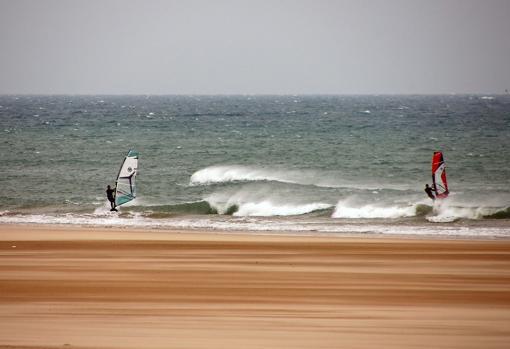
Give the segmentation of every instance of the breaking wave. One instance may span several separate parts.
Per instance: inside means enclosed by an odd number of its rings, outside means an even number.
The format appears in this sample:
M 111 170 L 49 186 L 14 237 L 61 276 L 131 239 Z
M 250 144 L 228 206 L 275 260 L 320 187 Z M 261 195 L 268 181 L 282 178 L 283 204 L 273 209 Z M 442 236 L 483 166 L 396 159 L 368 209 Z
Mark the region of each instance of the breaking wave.
M 479 220 L 482 219 L 510 219 L 510 207 L 503 208 L 499 207 L 476 207 L 456 206 L 447 201 L 436 204 L 432 215 L 427 217 L 427 220 L 431 222 L 452 222 L 461 219 Z
M 510 207 L 503 208 L 499 207 L 474 207 L 456 206 L 447 202 L 437 203 L 433 206 L 419 203 L 413 204 L 366 204 L 354 203 L 349 199 L 341 200 L 335 205 L 324 202 L 303 202 L 299 200 L 293 200 L 282 201 L 270 196 L 258 196 L 246 197 L 241 191 L 229 196 L 225 193 L 216 193 L 200 201 L 171 205 L 139 206 L 135 205 L 121 208 L 123 214 L 139 215 L 155 219 L 191 215 L 221 215 L 241 217 L 247 217 L 294 216 L 314 213 L 315 216 L 351 219 L 372 219 L 381 218 L 391 219 L 413 217 L 423 217 L 430 222 L 450 222 L 462 219 L 474 220 L 491 219 L 510 219 Z M 104 206 L 96 209 L 94 215 L 100 215 L 109 214 L 109 207 Z M 0 217 L 16 215 L 16 212 L 5 211 L 0 213 Z
M 199 215 L 216 214 L 219 212 L 211 206 L 207 201 L 202 200 L 200 201 L 177 204 L 169 205 L 143 206 L 134 206 L 130 207 L 130 210 L 136 212 L 140 212 L 149 217 L 154 218 L 163 218 L 170 217 L 176 215 L 193 215 L 191 214 Z
M 349 200 L 344 200 L 338 202 L 333 213 L 332 218 L 396 218 L 411 217 L 415 216 L 419 213 L 427 210 L 421 207 L 420 206 L 421 211 L 418 210 L 418 205 L 404 206 L 399 206 L 395 205 L 389 206 L 380 206 L 372 204 L 368 204 L 359 206 L 354 206 L 347 201 Z
M 158 219 L 169 218 L 188 215 L 218 215 L 236 216 L 240 217 L 245 216 L 258 216 L 262 217 L 277 216 L 286 216 L 301 215 L 314 212 L 320 212 L 332 208 L 332 205 L 324 203 L 280 203 L 267 199 L 256 201 L 241 201 L 239 196 L 234 195 L 225 201 L 218 201 L 216 196 L 212 196 L 206 200 L 172 205 L 140 206 L 135 205 L 121 208 L 119 213 L 124 216 L 133 215 L 139 215 L 150 218 Z M 99 216 L 110 215 L 109 206 L 104 205 L 95 209 L 94 215 Z M 328 215 L 327 211 L 324 215 Z
M 487 214 L 484 215 L 483 218 L 490 219 L 509 219 L 510 217 L 510 207 L 507 207 L 507 208 L 495 211 L 495 212 Z
M 364 183 L 354 182 L 344 178 L 337 172 L 323 172 L 315 170 L 291 170 L 279 168 L 260 167 L 241 165 L 217 165 L 201 169 L 192 174 L 189 184 L 193 186 L 235 182 L 269 181 L 327 188 L 349 188 L 367 190 L 378 190 L 383 189 L 400 190 L 408 190 L 409 188 L 401 184 L 390 184 L 392 183 L 381 184 L 379 179 L 377 184 L 368 182 Z
M 314 190 L 310 190 L 298 191 L 295 187 L 288 185 L 276 185 L 273 183 L 251 183 L 236 187 L 224 188 L 209 195 L 204 198 L 219 214 L 238 216 L 293 216 L 306 214 L 332 208 L 334 205 L 326 200 L 322 200 L 316 195 Z
M 214 197 L 199 201 L 172 205 L 161 205 L 153 206 L 135 205 L 120 208 L 119 212 L 110 212 L 107 204 L 97 207 L 93 213 L 31 213 L 6 210 L 0 212 L 0 223 L 17 223 L 86 225 L 186 229 L 206 229 L 228 231 L 300 233 L 309 234 L 323 233 L 356 234 L 383 234 L 442 236 L 497 237 L 510 238 L 510 227 L 505 219 L 510 218 L 510 207 L 481 209 L 442 205 L 431 206 L 423 204 L 395 205 L 383 206 L 382 203 L 355 205 L 347 200 L 339 201 L 337 206 L 319 202 L 304 203 L 278 202 L 270 199 L 246 201 L 238 200 L 241 196 L 231 195 L 227 201 L 213 201 Z M 478 219 L 485 219 L 486 223 L 474 222 L 470 219 L 464 219 L 458 224 L 447 224 L 463 217 Z M 497 218 L 504 219 L 500 223 Z M 441 223 L 432 224 L 427 222 Z
M 291 204 L 282 204 L 274 203 L 268 200 L 267 201 L 243 203 L 239 204 L 227 205 L 222 208 L 221 207 L 219 212 L 223 212 L 225 214 L 231 214 L 234 216 L 257 216 L 261 217 L 276 216 L 284 216 L 301 215 L 326 209 L 331 207 L 331 205 L 323 203 L 315 203 L 295 205 Z
M 238 165 L 219 165 L 209 167 L 199 170 L 192 175 L 190 179 L 190 185 L 206 185 L 216 183 L 221 183 L 243 181 L 274 181 L 284 183 L 307 185 L 326 186 L 335 186 L 331 183 L 326 183 L 316 178 L 320 178 L 316 172 L 312 171 L 303 171 L 276 169 Z
M 448 201 L 436 202 L 433 207 L 425 204 L 402 204 L 398 205 L 394 204 L 353 204 L 350 199 L 338 201 L 331 218 L 338 218 L 362 219 L 381 218 L 389 219 L 412 217 L 423 217 L 430 222 L 442 222 L 440 223 L 453 222 L 462 219 L 474 220 L 491 219 L 510 219 L 510 207 L 475 207 L 463 206 Z

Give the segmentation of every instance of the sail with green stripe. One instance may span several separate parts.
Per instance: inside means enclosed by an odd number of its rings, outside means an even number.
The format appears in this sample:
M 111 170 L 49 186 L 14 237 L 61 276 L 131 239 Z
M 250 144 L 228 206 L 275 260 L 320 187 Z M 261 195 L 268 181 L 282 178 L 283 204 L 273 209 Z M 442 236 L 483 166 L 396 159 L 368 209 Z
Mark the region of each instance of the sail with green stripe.
M 134 150 L 130 150 L 124 160 L 119 171 L 116 182 L 115 205 L 119 206 L 131 201 L 136 197 L 136 179 L 138 164 L 138 152 Z

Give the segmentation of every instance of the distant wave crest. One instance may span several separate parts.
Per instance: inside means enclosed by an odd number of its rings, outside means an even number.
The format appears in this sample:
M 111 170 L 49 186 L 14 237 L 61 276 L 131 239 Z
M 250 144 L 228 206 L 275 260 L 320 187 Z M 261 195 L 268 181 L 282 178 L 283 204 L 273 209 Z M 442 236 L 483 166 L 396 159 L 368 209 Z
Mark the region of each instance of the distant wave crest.
M 190 177 L 190 185 L 201 185 L 215 183 L 242 181 L 277 181 L 287 183 L 299 183 L 295 178 L 295 173 L 290 173 L 289 171 L 277 170 L 238 165 L 221 165 L 217 166 L 213 166 L 202 169 L 196 172 Z M 301 184 L 311 184 L 309 183 L 300 183 Z
M 272 181 L 284 183 L 313 186 L 327 188 L 345 188 L 365 190 L 379 190 L 383 189 L 398 190 L 407 190 L 410 189 L 400 183 L 396 184 L 380 183 L 380 180 L 375 183 L 354 181 L 343 178 L 340 173 L 331 171 L 323 172 L 311 169 L 288 169 L 240 165 L 216 165 L 201 169 L 192 174 L 189 184 L 192 186 L 216 184 L 217 183 L 241 182 L 260 181 Z

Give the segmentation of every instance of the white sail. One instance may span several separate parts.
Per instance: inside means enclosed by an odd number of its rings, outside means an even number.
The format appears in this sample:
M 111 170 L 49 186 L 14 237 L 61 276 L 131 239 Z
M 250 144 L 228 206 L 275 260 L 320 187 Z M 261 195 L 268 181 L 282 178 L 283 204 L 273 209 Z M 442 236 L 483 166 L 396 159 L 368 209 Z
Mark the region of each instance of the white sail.
M 118 206 L 122 205 L 132 200 L 136 197 L 136 179 L 138 164 L 138 153 L 134 150 L 130 150 L 124 160 L 119 171 L 116 182 L 115 205 Z

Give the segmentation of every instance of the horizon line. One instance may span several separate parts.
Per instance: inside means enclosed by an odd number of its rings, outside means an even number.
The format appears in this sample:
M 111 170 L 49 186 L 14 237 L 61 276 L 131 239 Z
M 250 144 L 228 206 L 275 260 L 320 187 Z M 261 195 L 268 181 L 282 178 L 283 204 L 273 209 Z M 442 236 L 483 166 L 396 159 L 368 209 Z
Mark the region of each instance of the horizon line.
M 157 96 L 183 96 L 187 97 L 200 96 L 475 96 L 484 95 L 503 96 L 510 95 L 509 91 L 507 90 L 503 92 L 472 92 L 428 93 L 0 93 L 0 96 L 85 96 Z

